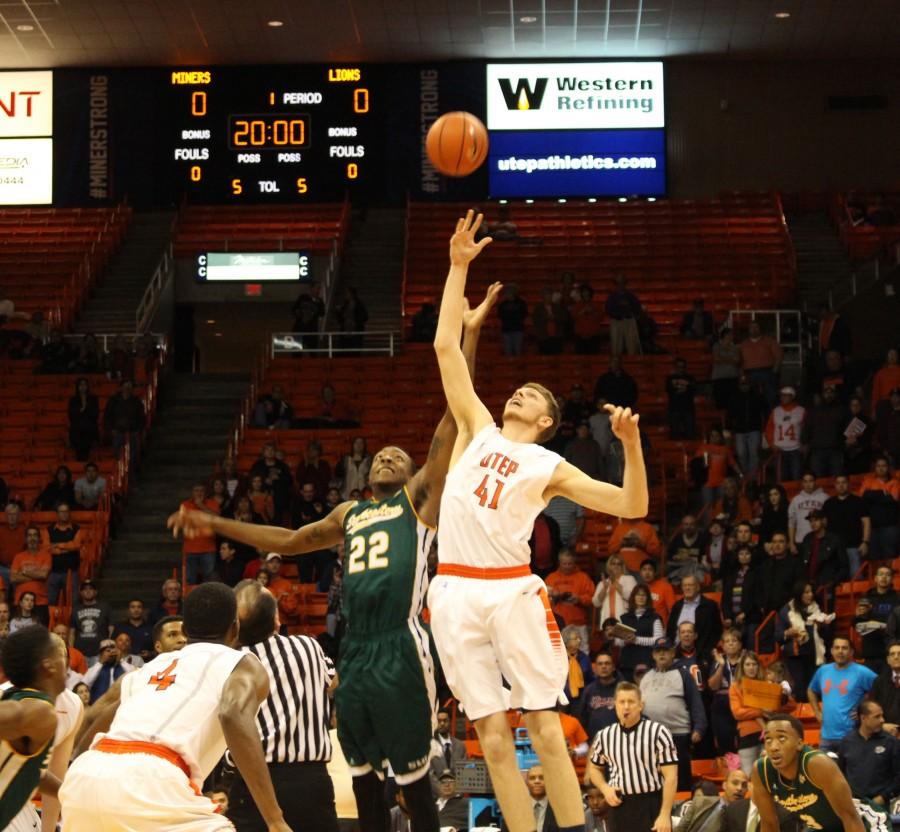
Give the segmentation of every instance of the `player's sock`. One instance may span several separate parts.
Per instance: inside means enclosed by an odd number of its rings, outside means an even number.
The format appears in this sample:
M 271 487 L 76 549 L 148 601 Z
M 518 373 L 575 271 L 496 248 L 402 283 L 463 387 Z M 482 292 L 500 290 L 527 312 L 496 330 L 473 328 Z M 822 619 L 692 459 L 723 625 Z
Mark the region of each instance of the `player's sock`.
M 361 832 L 387 832 L 390 828 L 390 817 L 384 795 L 384 783 L 373 770 L 364 775 L 352 777 L 353 790 L 357 805 L 359 825 Z
M 439 832 L 440 824 L 435 800 L 432 796 L 430 780 L 427 775 L 413 782 L 401 786 L 402 793 L 410 817 L 412 832 Z

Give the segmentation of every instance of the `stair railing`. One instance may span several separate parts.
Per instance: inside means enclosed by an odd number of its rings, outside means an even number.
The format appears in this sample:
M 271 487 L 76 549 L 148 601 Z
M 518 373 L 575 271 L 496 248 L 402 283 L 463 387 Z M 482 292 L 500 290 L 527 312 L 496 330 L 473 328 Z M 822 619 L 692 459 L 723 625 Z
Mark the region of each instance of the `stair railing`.
M 137 332 L 142 333 L 148 328 L 157 310 L 162 293 L 174 275 L 174 265 L 173 246 L 171 242 L 166 248 L 149 282 L 135 313 L 135 328 Z M 174 222 L 173 220 L 172 232 L 174 233 Z

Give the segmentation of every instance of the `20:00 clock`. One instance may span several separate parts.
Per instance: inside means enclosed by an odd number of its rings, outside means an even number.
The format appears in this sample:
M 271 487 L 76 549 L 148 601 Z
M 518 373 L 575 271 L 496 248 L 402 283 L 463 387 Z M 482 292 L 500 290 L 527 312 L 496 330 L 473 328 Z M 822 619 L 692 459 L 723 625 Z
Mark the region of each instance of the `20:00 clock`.
M 309 146 L 309 119 L 308 115 L 288 114 L 230 115 L 229 122 L 229 142 L 231 149 L 242 149 L 251 148 L 258 149 L 305 148 Z

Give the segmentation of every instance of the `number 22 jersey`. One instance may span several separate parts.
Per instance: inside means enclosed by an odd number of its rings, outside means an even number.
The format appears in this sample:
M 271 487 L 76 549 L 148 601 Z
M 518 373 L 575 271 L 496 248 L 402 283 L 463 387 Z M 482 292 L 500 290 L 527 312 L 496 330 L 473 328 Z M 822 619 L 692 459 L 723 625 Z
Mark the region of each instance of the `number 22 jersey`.
M 478 432 L 447 475 L 441 502 L 438 553 L 440 562 L 482 568 L 500 568 L 528 565 L 530 561 L 529 543 L 535 519 L 546 505 L 543 494 L 562 457 L 536 444 L 515 442 L 503 437 L 499 428 L 492 423 Z

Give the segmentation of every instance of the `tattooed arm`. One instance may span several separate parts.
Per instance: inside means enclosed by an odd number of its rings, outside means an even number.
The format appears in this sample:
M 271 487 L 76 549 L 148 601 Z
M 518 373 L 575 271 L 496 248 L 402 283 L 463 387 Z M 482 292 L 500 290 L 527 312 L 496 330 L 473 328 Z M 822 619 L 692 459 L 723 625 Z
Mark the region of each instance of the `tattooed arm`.
M 441 496 L 457 436 L 457 423 L 448 407 L 436 428 L 425 464 L 410 481 L 409 488 L 416 509 L 421 519 L 429 525 L 436 526 Z M 462 349 L 470 377 L 474 381 L 477 346 L 482 326 L 488 313 L 495 303 L 502 287 L 499 282 L 489 286 L 484 300 L 475 310 L 464 309 L 464 335 Z

